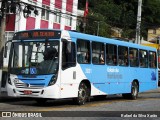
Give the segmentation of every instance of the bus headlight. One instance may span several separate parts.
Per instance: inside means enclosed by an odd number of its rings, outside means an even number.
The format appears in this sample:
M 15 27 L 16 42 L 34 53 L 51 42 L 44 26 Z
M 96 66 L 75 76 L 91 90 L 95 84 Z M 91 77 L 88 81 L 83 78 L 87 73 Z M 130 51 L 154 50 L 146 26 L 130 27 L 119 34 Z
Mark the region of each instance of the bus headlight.
M 8 78 L 8 82 L 11 86 L 12 85 L 11 80 L 12 79 Z
M 48 85 L 49 86 L 54 85 L 55 84 L 57 80 L 57 76 L 52 76 L 52 77 Z

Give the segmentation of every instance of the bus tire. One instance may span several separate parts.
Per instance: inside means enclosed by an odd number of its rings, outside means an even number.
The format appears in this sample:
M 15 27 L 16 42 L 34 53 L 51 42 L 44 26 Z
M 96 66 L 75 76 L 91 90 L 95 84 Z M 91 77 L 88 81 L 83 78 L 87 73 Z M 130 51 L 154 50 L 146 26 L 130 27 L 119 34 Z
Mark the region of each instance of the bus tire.
M 76 99 L 77 104 L 82 105 L 84 105 L 88 98 L 89 94 L 88 89 L 85 83 L 83 82 L 81 83 L 80 84 L 78 93 L 78 97 Z
M 139 89 L 137 82 L 133 81 L 131 89 L 130 97 L 132 100 L 136 100 L 138 96 L 138 90 L 139 92 L 138 88 Z

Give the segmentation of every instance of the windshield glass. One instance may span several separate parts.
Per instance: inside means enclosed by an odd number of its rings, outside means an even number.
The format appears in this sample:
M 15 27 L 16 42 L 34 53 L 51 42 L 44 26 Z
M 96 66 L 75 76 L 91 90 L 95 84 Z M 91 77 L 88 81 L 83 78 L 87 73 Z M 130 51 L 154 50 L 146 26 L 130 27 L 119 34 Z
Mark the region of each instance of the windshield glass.
M 49 42 L 41 41 L 37 41 L 35 42 L 14 42 L 12 45 L 11 61 L 10 65 L 11 67 L 10 72 L 13 74 L 52 74 L 57 72 L 58 68 L 58 54 L 59 42 L 57 41 L 47 41 Z

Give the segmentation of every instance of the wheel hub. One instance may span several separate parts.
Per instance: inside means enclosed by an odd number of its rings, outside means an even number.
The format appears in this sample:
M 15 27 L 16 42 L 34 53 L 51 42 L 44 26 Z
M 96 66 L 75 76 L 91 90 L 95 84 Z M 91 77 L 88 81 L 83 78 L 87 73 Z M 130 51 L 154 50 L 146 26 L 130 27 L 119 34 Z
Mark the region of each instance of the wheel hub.
M 80 89 L 79 94 L 81 100 L 84 100 L 86 97 L 86 93 L 84 89 Z

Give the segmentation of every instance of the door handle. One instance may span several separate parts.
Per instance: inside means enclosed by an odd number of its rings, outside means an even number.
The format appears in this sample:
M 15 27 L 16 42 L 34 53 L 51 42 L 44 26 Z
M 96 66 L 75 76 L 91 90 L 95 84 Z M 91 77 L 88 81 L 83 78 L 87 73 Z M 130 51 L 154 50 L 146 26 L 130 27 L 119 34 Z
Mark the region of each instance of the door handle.
M 76 71 L 73 71 L 73 79 L 76 79 Z

